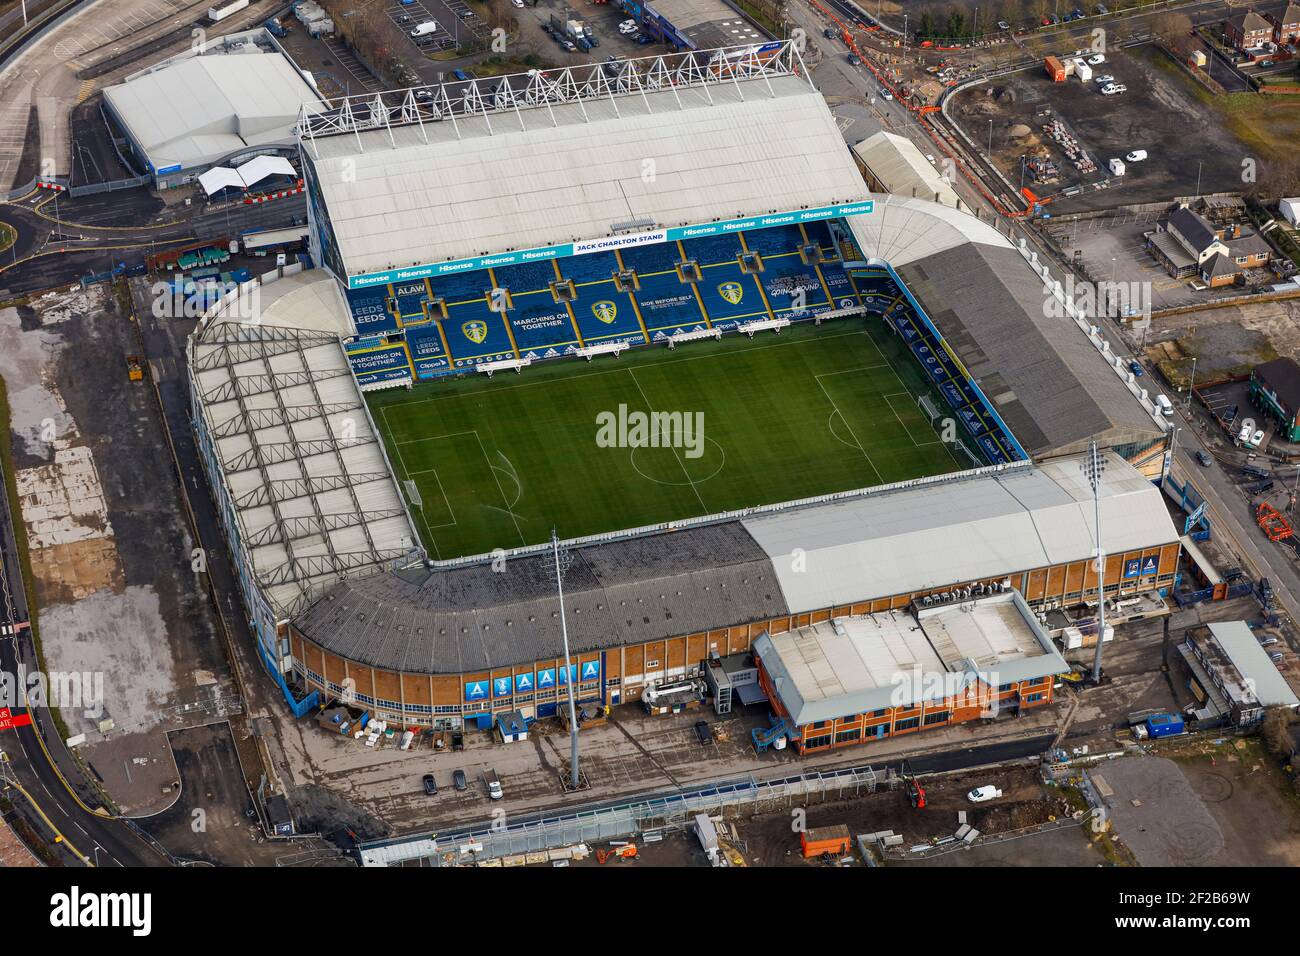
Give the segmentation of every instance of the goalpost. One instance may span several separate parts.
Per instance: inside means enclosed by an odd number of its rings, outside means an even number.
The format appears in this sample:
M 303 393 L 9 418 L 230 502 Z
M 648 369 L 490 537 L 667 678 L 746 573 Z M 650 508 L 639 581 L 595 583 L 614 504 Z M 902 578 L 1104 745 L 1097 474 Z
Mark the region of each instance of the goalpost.
M 423 508 L 422 498 L 416 484 L 413 480 L 408 479 L 403 481 L 403 485 L 411 505 L 417 508 L 422 512 Z

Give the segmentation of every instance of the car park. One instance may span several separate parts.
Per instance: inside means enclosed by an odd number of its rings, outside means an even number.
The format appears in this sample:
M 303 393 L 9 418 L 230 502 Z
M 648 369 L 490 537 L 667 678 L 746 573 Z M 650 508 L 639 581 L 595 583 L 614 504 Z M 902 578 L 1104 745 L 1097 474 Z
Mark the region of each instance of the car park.
M 422 783 L 425 795 L 436 795 L 438 791 L 434 776 L 430 773 L 425 773 L 422 778 Z
M 463 792 L 467 789 L 467 780 L 465 772 L 461 769 L 456 769 L 453 774 L 453 785 L 455 790 Z

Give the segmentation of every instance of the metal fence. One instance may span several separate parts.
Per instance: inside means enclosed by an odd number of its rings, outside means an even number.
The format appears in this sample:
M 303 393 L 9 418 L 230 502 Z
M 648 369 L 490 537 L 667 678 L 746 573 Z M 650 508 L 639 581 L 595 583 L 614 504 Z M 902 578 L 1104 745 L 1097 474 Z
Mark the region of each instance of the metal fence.
M 422 860 L 436 866 L 467 864 L 579 844 L 599 843 L 639 833 L 688 829 L 696 814 L 738 817 L 766 813 L 811 803 L 843 800 L 898 787 L 901 779 L 891 768 L 877 772 L 870 765 L 825 772 L 814 772 L 768 781 L 748 779 L 690 791 L 683 791 L 553 816 L 538 816 L 510 824 L 490 825 L 453 834 L 378 841 L 361 844 L 358 848 L 362 866 L 393 866 Z

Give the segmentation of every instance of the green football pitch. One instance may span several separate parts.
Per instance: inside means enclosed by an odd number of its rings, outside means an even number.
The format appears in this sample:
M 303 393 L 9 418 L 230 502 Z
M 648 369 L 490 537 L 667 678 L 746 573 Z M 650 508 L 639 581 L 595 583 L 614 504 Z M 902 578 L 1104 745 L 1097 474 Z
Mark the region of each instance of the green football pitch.
M 444 559 L 548 541 L 553 526 L 562 539 L 694 517 L 959 470 L 970 465 L 942 440 L 918 405 L 918 395 L 931 393 L 936 407 L 944 407 L 905 348 L 873 318 L 864 323 L 795 326 L 749 339 L 738 335 L 680 346 L 630 349 L 617 358 L 555 361 L 512 373 L 419 384 L 413 390 L 373 393 L 366 397 L 400 480 L 415 482 L 419 504 L 412 513 L 431 558 Z M 702 425 L 702 437 L 682 432 L 676 447 L 635 447 L 636 433 L 624 429 L 631 442 L 609 443 L 618 431 L 599 427 L 621 413 L 623 422 L 635 425 L 638 413 L 683 412 Z

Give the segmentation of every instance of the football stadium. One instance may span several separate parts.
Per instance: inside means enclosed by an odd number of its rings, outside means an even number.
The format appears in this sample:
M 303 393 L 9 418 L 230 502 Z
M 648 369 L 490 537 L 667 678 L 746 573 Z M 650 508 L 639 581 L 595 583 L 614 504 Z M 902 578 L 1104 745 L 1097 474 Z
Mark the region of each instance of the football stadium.
M 1171 429 L 1152 399 L 1024 245 L 973 213 L 916 198 L 870 193 L 828 109 L 789 42 L 467 82 L 420 101 L 411 91 L 351 98 L 298 123 L 315 269 L 281 268 L 214 306 L 189 342 L 194 424 L 264 660 L 298 715 L 346 694 L 381 717 L 411 726 L 491 726 L 496 714 L 552 715 L 571 680 L 581 701 L 613 705 L 782 633 L 1013 591 L 1020 611 L 989 611 L 1011 637 L 962 639 L 970 653 L 930 653 L 935 668 L 971 672 L 1009 708 L 1049 704 L 1056 656 L 1032 613 L 1080 604 L 1097 589 L 1092 492 L 1080 458 L 1095 441 L 1106 463 L 1097 487 L 1108 596 L 1168 591 L 1181 548 L 1156 484 L 1166 468 Z M 875 724 L 873 738 L 969 718 L 939 699 Z M 570 661 L 564 661 L 551 532 L 562 540 Z M 998 683 L 987 664 L 1001 659 L 1018 678 Z M 848 628 L 868 648 L 878 627 Z M 792 728 L 801 751 L 822 741 Z

